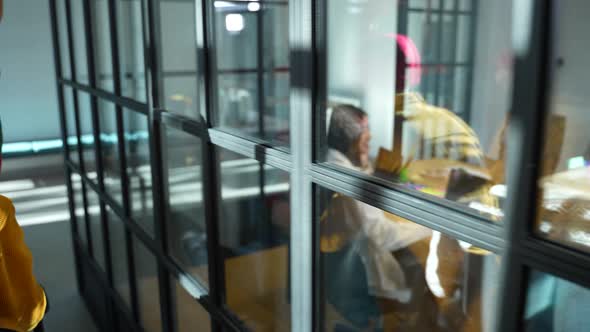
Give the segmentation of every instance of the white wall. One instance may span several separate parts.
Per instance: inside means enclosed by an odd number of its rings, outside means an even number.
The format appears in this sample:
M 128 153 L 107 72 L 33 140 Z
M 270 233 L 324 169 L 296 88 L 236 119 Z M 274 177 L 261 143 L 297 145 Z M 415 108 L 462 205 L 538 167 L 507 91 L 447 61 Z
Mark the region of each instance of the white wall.
M 565 63 L 560 68 L 554 67 L 553 87 L 551 105 L 552 112 L 566 116 L 566 133 L 558 169 L 565 169 L 569 158 L 583 155 L 590 144 L 590 91 L 589 87 L 590 69 L 589 61 L 590 51 L 590 43 L 587 35 L 590 30 L 590 1 L 576 0 L 560 0 L 558 4 L 558 9 L 556 13 L 558 20 L 558 27 L 555 48 L 555 57 L 561 57 Z
M 9 0 L 4 2 L 4 16 L 0 24 L 0 114 L 3 124 L 5 142 L 11 142 L 40 139 L 59 138 L 60 134 L 52 42 L 49 16 L 48 1 L 28 0 Z
M 375 156 L 379 147 L 392 148 L 394 103 L 395 89 L 395 56 L 396 44 L 395 39 L 387 36 L 387 34 L 395 34 L 397 30 L 397 8 L 389 1 L 356 1 L 357 5 L 352 5 L 350 1 L 330 0 L 328 4 L 328 34 L 327 38 L 328 48 L 328 97 L 336 96 L 358 99 L 362 108 L 369 114 L 369 123 L 373 138 L 371 144 L 371 155 Z
M 512 7 L 506 1 L 479 1 L 475 42 L 474 72 L 473 79 L 470 125 L 478 135 L 483 149 L 490 157 L 497 157 L 497 149 L 492 148 L 493 142 L 503 125 L 511 105 L 512 95 L 511 35 L 512 23 Z

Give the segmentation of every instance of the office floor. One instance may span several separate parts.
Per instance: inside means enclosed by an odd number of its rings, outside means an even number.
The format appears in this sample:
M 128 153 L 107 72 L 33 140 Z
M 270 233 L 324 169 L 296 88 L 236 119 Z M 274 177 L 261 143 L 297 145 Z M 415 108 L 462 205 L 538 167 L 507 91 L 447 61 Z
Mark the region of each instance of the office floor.
M 47 332 L 76 332 L 80 331 L 91 332 L 98 331 L 83 301 L 78 292 L 75 276 L 69 222 L 62 221 L 50 223 L 40 224 L 24 227 L 26 241 L 32 251 L 34 260 L 34 270 L 38 280 L 45 288 L 50 300 L 50 310 L 45 320 L 45 327 Z

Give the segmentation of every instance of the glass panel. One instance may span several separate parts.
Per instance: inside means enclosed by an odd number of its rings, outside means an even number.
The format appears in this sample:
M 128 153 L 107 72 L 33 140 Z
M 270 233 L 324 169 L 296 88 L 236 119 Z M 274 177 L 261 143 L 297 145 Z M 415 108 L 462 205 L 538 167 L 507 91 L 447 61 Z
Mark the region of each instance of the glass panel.
M 88 245 L 86 225 L 86 217 L 84 205 L 84 192 L 85 190 L 80 175 L 76 173 L 72 173 L 71 178 L 73 197 L 74 201 L 73 202 L 75 214 L 77 234 L 82 243 L 86 246 Z
M 197 86 L 197 79 L 196 74 L 176 73 L 169 72 L 163 74 L 164 106 L 168 111 L 195 119 L 199 119 L 200 112 L 198 113 L 199 104 Z
M 121 90 L 122 95 L 142 102 L 146 102 L 146 93 L 144 59 L 143 34 L 142 8 L 140 0 L 117 1 L 117 18 L 120 66 Z
M 461 10 L 468 11 L 473 9 L 474 2 L 477 0 L 459 0 L 459 10 Z
M 152 188 L 149 139 L 148 128 L 148 119 L 146 115 L 125 109 L 123 114 L 124 118 L 124 133 L 127 167 L 127 174 L 129 181 L 130 202 L 131 214 L 134 220 L 149 233 L 153 235 L 154 231 Z
M 525 313 L 525 332 L 549 332 L 582 331 L 587 330 L 590 325 L 590 290 L 584 287 L 566 280 L 541 272 L 533 271 L 530 278 Z
M 122 194 L 121 171 L 120 163 L 121 159 L 119 152 L 117 130 L 117 113 L 114 104 L 99 98 L 99 118 L 100 124 L 101 156 L 103 167 L 103 179 L 106 192 L 116 201 L 122 206 L 123 205 Z
M 127 305 L 130 310 L 131 306 L 131 300 L 129 279 L 128 260 L 126 229 L 121 219 L 107 206 L 106 210 L 107 212 L 109 227 L 109 236 L 111 255 L 111 260 L 114 288 Z
M 221 194 L 220 242 L 224 259 L 226 296 L 227 305 L 250 329 L 258 331 L 289 331 L 291 326 L 289 289 L 289 242 L 290 234 L 289 173 L 261 164 L 256 161 L 242 157 L 223 149 L 219 149 L 221 158 L 220 168 Z
M 71 18 L 74 53 L 74 60 L 76 68 L 76 81 L 83 84 L 89 84 L 87 54 L 85 28 L 84 18 L 83 1 L 70 1 L 71 11 Z
M 505 141 L 504 136 L 511 100 L 512 65 L 511 58 L 511 5 L 490 1 L 480 1 L 481 15 L 457 22 L 461 28 L 455 29 L 449 14 L 442 19 L 428 12 L 410 11 L 405 20 L 398 17 L 400 9 L 398 3 L 385 0 L 358 2 L 352 4 L 329 0 L 327 4 L 327 95 L 325 115 L 326 125 L 322 126 L 320 160 L 372 176 L 403 190 L 421 192 L 420 196 L 443 199 L 495 220 L 503 218 L 504 162 Z M 458 47 L 469 50 L 466 63 L 458 64 L 460 52 L 441 44 L 461 38 L 467 39 Z M 360 7 L 360 11 L 349 11 L 351 6 Z M 395 27 L 408 33 L 397 33 Z M 473 40 L 465 37 L 475 33 Z
M 288 130 L 289 104 L 276 100 L 289 95 L 288 2 L 235 2 L 215 1 L 215 9 L 217 84 L 218 123 L 221 127 L 237 129 L 247 135 L 264 139 L 278 145 L 288 145 L 289 134 Z
M 139 310 L 142 325 L 145 331 L 150 332 L 157 332 L 162 331 L 161 323 L 159 291 L 157 269 L 157 263 L 156 258 L 150 250 L 138 239 L 134 236 L 133 241 L 133 246 L 135 266 L 135 271 L 137 279 L 137 287 Z
M 106 274 L 106 262 L 104 252 L 104 241 L 99 197 L 93 189 L 86 185 L 87 209 L 89 224 L 91 232 L 93 252 L 93 256 L 95 260 Z
M 58 34 L 59 42 L 60 56 L 62 69 L 61 76 L 65 79 L 71 79 L 71 68 L 69 48 L 68 34 L 67 29 L 67 22 L 65 0 L 56 0 L 57 22 Z
M 162 60 L 164 87 L 164 107 L 172 112 L 197 119 L 199 118 L 199 102 L 197 92 L 197 66 L 195 16 L 195 3 L 191 1 L 168 1 L 160 0 L 160 16 L 162 45 Z
M 66 118 L 66 123 L 67 143 L 69 147 L 69 160 L 76 164 L 79 164 L 79 150 L 75 114 L 73 94 L 73 91 L 71 87 L 63 86 L 64 104 L 64 110 Z
M 93 17 L 93 23 L 95 64 L 96 68 L 95 71 L 97 87 L 108 91 L 113 91 L 114 86 L 113 79 L 110 30 L 110 26 L 108 0 L 93 0 L 91 3 L 92 9 L 91 13 Z
M 176 303 L 176 315 L 178 330 L 178 332 L 185 332 L 200 331 L 207 332 L 211 331 L 211 321 L 207 311 L 202 308 L 197 301 L 185 291 L 179 283 L 175 281 L 174 283 L 174 287 Z M 170 279 L 174 280 L 176 279 L 172 278 Z
M 165 169 L 167 170 L 165 180 L 167 184 L 167 204 L 166 208 L 167 220 L 168 248 L 170 255 L 180 262 L 182 267 L 200 281 L 208 282 L 207 243 L 206 226 L 203 199 L 203 185 L 201 175 L 201 142 L 199 138 L 172 128 L 164 127 L 164 138 L 162 150 L 164 154 Z
M 548 107 L 549 113 L 545 119 L 545 128 L 544 149 L 540 157 L 542 170 L 539 182 L 540 195 L 538 211 L 537 233 L 541 236 L 590 253 L 590 133 L 587 128 L 590 124 L 590 115 L 587 110 L 590 97 L 584 83 L 586 74 L 590 73 L 590 69 L 587 65 L 587 60 L 583 55 L 590 47 L 586 44 L 577 41 L 586 39 L 586 30 L 590 24 L 582 15 L 590 13 L 589 2 L 564 1 L 560 6 L 557 19 L 556 36 L 553 48 L 554 57 L 551 61 L 552 83 Z
M 83 154 L 83 159 L 86 175 L 96 182 L 96 155 L 93 131 L 93 126 L 91 106 L 91 98 L 89 94 L 81 91 L 77 91 L 78 95 L 79 112 L 79 116 L 81 135 L 81 143 Z
M 494 254 L 443 234 L 418 225 L 398 216 L 388 213 L 344 195 L 321 188 L 319 192 L 320 206 L 319 215 L 316 219 L 320 236 L 319 251 L 320 261 L 320 307 L 324 324 L 323 331 L 491 331 L 500 275 L 500 258 Z

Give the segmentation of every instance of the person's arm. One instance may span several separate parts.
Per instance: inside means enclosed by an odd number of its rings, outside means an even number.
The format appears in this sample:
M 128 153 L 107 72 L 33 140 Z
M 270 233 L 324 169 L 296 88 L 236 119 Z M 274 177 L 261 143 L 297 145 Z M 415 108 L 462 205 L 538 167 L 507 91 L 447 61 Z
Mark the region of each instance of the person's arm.
M 359 219 L 362 223 L 361 226 L 367 237 L 380 247 L 390 251 L 395 251 L 406 247 L 431 235 L 431 230 L 420 225 L 409 222 L 398 222 L 388 219 L 385 215 L 383 211 L 367 204 L 355 200 L 357 207 L 359 214 Z

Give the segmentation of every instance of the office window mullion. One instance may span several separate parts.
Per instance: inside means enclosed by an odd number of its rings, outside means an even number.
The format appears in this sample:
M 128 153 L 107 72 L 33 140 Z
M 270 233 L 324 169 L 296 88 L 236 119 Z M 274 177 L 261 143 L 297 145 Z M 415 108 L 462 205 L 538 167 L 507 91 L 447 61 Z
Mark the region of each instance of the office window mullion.
M 501 287 L 503 295 L 498 303 L 498 331 L 520 331 L 522 322 L 522 309 L 525 304 L 526 278 L 523 262 L 523 243 L 530 231 L 530 222 L 534 220 L 537 197 L 537 184 L 536 179 L 539 172 L 539 159 L 541 148 L 541 137 L 543 125 L 543 115 L 548 104 L 546 91 L 549 85 L 549 73 L 547 64 L 549 60 L 551 40 L 550 36 L 551 0 L 516 3 L 513 9 L 513 17 L 528 17 L 529 19 L 513 27 L 513 51 L 515 55 L 515 64 L 513 102 L 510 115 L 510 124 L 508 135 L 512 143 L 508 146 L 507 157 L 508 192 L 506 213 L 504 261 L 503 260 Z
M 313 269 L 312 232 L 312 192 L 311 179 L 305 172 L 311 164 L 312 158 L 312 121 L 314 72 L 312 68 L 314 49 L 312 24 L 314 15 L 313 10 L 313 1 L 309 0 L 289 1 L 289 46 L 291 58 L 291 77 L 290 100 L 290 132 L 291 150 L 293 161 L 290 179 L 291 187 L 290 197 L 291 205 L 291 226 L 290 263 L 291 293 L 291 309 L 292 321 L 291 331 L 311 332 L 313 328 L 312 273 Z M 322 15 L 327 13 L 318 13 Z
M 149 110 L 149 124 L 148 129 L 149 135 L 152 176 L 152 187 L 154 210 L 153 216 L 155 224 L 155 239 L 158 247 L 161 251 L 166 252 L 166 238 L 164 206 L 163 184 L 162 175 L 163 177 L 161 146 L 161 124 L 156 119 L 155 109 L 161 105 L 162 84 L 161 79 L 161 51 L 160 24 L 160 11 L 159 0 L 142 0 L 143 35 L 144 55 L 144 66 L 147 98 Z M 169 275 L 162 263 L 158 261 L 158 276 L 160 303 L 160 309 L 162 320 L 162 330 L 167 331 L 174 329 L 174 308 L 172 301 Z

